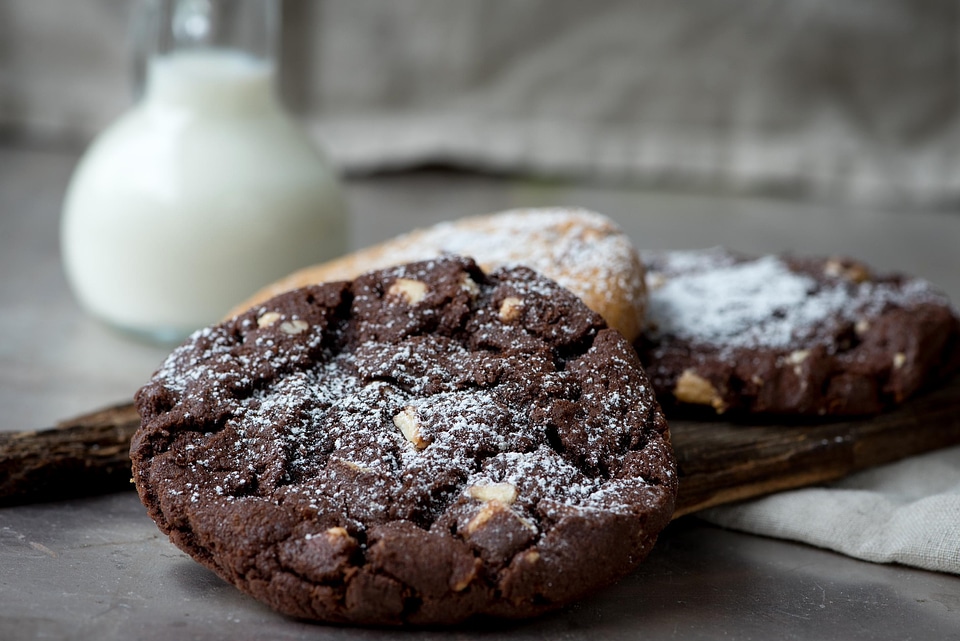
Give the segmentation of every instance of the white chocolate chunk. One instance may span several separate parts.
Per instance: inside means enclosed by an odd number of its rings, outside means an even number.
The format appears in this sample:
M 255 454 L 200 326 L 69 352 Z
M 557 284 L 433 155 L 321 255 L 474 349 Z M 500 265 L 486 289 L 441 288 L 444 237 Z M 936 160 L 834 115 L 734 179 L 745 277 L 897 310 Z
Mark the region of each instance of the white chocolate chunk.
M 469 521 L 465 529 L 467 535 L 472 536 L 485 527 L 490 520 L 495 516 L 499 514 L 503 518 L 505 517 L 517 522 L 523 527 L 535 533 L 537 529 L 535 525 L 525 518 L 515 513 L 509 507 L 498 501 L 494 500 L 484 504 L 474 517 Z
M 475 297 L 479 294 L 480 290 L 477 284 L 470 276 L 465 274 L 463 278 L 462 285 L 463 289 L 466 290 L 471 297 Z
M 304 332 L 309 328 L 309 324 L 305 321 L 301 319 L 296 319 L 283 322 L 280 326 L 280 330 L 285 333 L 291 335 L 295 335 Z
M 338 526 L 339 527 L 332 527 L 327 529 L 324 533 L 328 541 L 332 544 L 345 539 L 352 539 L 346 529 Z
M 424 299 L 427 291 L 427 287 L 426 283 L 416 280 L 403 278 L 399 278 L 392 283 L 387 292 L 388 295 L 397 296 L 401 298 L 411 305 L 415 305 Z
M 482 502 L 497 501 L 506 505 L 514 503 L 518 495 L 517 488 L 511 484 L 507 483 L 496 483 L 485 485 L 475 485 L 468 488 L 467 493 L 473 498 Z
M 688 369 L 683 371 L 677 382 L 674 391 L 674 395 L 679 401 L 693 404 L 710 405 L 720 414 L 728 408 L 719 393 L 711 382 L 697 374 L 694 370 Z
M 427 442 L 420 436 L 420 423 L 416 411 L 413 407 L 408 407 L 394 416 L 393 419 L 395 426 L 399 428 L 406 440 L 413 444 L 417 450 L 422 450 L 427 446 Z
M 824 265 L 823 271 L 825 275 L 832 277 L 842 277 L 855 283 L 862 283 L 869 279 L 870 275 L 868 269 L 864 265 L 857 263 L 853 263 L 846 265 L 841 261 L 837 259 L 829 259 Z
M 505 298 L 501 303 L 498 314 L 501 320 L 505 322 L 510 322 L 515 320 L 520 317 L 523 302 L 519 298 L 510 296 Z
M 263 314 L 257 320 L 257 325 L 259 328 L 263 328 L 271 326 L 277 322 L 281 318 L 281 314 L 275 311 L 271 311 Z

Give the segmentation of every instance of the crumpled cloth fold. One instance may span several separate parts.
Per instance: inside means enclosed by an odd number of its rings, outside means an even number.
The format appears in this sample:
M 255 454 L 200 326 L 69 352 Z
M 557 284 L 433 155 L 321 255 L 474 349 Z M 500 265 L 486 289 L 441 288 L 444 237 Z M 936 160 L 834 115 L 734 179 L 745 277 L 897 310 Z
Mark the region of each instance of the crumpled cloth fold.
M 882 563 L 896 563 L 929 570 L 960 574 L 960 445 L 905 459 L 895 463 L 861 472 L 829 485 L 783 492 L 734 505 L 711 508 L 698 513 L 699 517 L 713 524 L 750 533 L 802 542 L 868 561 Z
M 960 47 L 960 4 L 955 0 L 791 0 L 730 0 L 694 3 L 659 0 L 447 0 L 321 0 L 285 3 L 281 86 L 284 96 L 343 172 L 357 174 L 438 164 L 502 173 L 655 188 L 837 200 L 866 206 L 955 208 L 960 199 Z M 129 106 L 130 59 L 147 55 L 119 39 L 136 4 L 119 0 L 5 0 L 0 5 L 0 127 L 49 139 L 89 139 Z

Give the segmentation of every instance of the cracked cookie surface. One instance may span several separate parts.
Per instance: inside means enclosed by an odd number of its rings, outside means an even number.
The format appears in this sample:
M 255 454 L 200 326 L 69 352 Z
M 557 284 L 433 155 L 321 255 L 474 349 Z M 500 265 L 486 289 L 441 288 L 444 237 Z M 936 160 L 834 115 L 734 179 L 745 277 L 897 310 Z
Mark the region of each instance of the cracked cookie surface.
M 372 272 L 353 281 L 308 287 L 278 296 L 225 323 L 199 331 L 174 351 L 136 398 L 143 422 L 131 447 L 136 486 L 151 517 L 175 544 L 235 586 L 289 615 L 326 621 L 381 625 L 454 623 L 476 615 L 521 618 L 559 607 L 626 575 L 645 557 L 671 516 L 676 490 L 675 465 L 666 424 L 632 346 L 566 290 L 523 266 L 484 274 L 471 260 L 451 257 Z

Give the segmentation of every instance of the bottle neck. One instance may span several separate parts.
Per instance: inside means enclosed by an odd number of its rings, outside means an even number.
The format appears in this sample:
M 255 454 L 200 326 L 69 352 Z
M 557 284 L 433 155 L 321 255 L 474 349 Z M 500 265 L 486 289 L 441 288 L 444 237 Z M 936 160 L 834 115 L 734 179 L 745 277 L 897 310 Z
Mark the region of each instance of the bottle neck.
M 279 37 L 279 0 L 141 0 L 139 19 L 141 38 L 143 93 L 147 104 L 220 114 L 238 114 L 256 112 L 279 107 L 274 85 L 277 46 Z
M 140 16 L 146 47 L 151 55 L 163 55 L 186 50 L 212 48 L 236 50 L 257 58 L 272 62 L 275 60 L 279 39 L 279 0 L 141 0 L 143 4 Z
M 217 49 L 197 49 L 176 52 L 152 58 L 148 64 L 145 100 L 147 105 L 222 115 L 243 115 L 261 113 L 280 108 L 274 92 L 274 68 L 271 62 L 258 59 L 236 51 Z

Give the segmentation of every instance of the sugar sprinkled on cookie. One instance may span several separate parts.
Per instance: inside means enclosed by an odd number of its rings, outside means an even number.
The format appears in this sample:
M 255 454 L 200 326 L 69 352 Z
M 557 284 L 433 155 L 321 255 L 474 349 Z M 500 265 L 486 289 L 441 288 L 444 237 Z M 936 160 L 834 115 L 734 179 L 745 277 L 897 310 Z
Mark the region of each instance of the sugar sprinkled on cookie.
M 177 349 L 136 397 L 143 424 L 133 440 L 134 480 L 151 516 L 176 545 L 244 591 L 293 616 L 337 622 L 380 624 L 452 623 L 477 614 L 520 618 L 561 606 L 625 575 L 647 554 L 671 513 L 676 490 L 675 466 L 665 422 L 631 345 L 569 292 L 524 267 L 485 274 L 469 260 L 451 257 L 373 272 L 350 282 L 310 287 L 283 294 L 230 321 L 199 332 Z
M 718 249 L 644 253 L 650 290 L 647 331 L 637 345 L 661 400 L 711 406 L 719 412 L 731 410 L 825 415 L 874 413 L 905 399 L 926 384 L 956 369 L 960 355 L 960 323 L 945 297 L 924 280 L 900 275 L 878 276 L 862 263 L 848 259 L 806 259 L 772 256 L 753 258 Z

